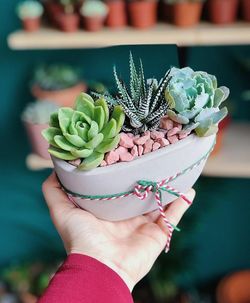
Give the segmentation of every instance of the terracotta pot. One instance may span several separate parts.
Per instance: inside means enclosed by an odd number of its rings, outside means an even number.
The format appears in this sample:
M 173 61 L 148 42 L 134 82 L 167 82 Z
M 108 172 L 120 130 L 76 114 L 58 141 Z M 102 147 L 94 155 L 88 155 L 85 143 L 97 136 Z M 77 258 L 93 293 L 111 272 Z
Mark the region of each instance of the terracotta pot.
M 49 126 L 48 124 L 34 124 L 27 121 L 24 121 L 24 125 L 32 148 L 32 152 L 36 154 L 45 159 L 50 159 L 50 156 L 48 152 L 48 148 L 49 146 L 46 140 L 42 137 L 41 132 Z
M 54 2 L 48 1 L 44 3 L 45 8 L 45 12 L 49 20 L 53 25 L 58 26 L 58 16 L 63 13 L 63 7 L 59 4 Z
M 65 32 L 74 32 L 78 30 L 80 21 L 80 17 L 76 14 L 69 14 L 61 13 L 57 18 L 57 22 L 60 29 Z
M 194 168 L 188 170 L 188 168 L 196 163 L 210 151 L 214 143 L 215 135 L 203 138 L 200 138 L 195 135 L 191 135 L 186 138 L 174 144 L 142 156 L 133 161 L 127 163 L 123 162 L 104 167 L 99 167 L 89 171 L 81 171 L 72 165 L 65 161 L 52 157 L 57 175 L 64 187 L 71 192 L 81 195 L 110 195 L 129 191 L 133 190 L 139 180 L 161 181 L 185 170 L 187 171 L 168 184 L 181 192 L 187 192 L 194 184 L 201 173 L 206 161 L 202 161 Z M 153 193 L 150 193 L 144 200 L 137 199 L 136 195 L 104 201 L 94 200 L 87 200 L 79 198 L 72 198 L 79 206 L 92 213 L 99 218 L 106 220 L 115 221 L 123 220 L 147 213 L 158 208 Z M 165 205 L 177 198 L 163 190 L 162 197 Z
M 151 27 L 155 25 L 157 20 L 157 1 L 153 0 L 147 0 L 143 1 L 137 0 L 133 0 L 128 3 L 128 11 L 130 23 L 133 27 L 140 28 L 142 29 Z
M 201 16 L 203 4 L 200 2 L 183 2 L 172 5 L 172 22 L 176 25 L 182 27 L 188 27 L 193 26 L 199 23 Z
M 209 17 L 210 21 L 216 24 L 227 24 L 235 22 L 237 17 L 237 12 L 239 1 L 237 0 L 210 0 L 207 4 Z
M 41 25 L 41 18 L 27 18 L 23 20 L 22 19 L 23 27 L 26 30 L 24 31 L 33 32 L 39 30 L 39 29 Z
M 219 284 L 216 294 L 217 302 L 220 303 L 245 303 L 250 302 L 250 270 L 244 270 L 246 271 L 241 271 L 233 274 L 224 278 Z
M 105 19 L 105 17 L 101 16 L 95 16 L 91 17 L 83 16 L 82 19 L 83 27 L 88 31 L 94 32 L 99 31 L 103 28 Z
M 231 122 L 231 120 L 230 116 L 228 116 L 220 122 L 219 126 L 219 130 L 217 136 L 216 143 L 213 151 L 211 155 L 212 156 L 216 156 L 219 152 L 220 151 L 223 144 L 224 137 L 225 133 L 226 128 L 227 129 Z
M 108 7 L 108 14 L 106 20 L 106 25 L 112 28 L 115 28 L 122 27 L 126 26 L 127 22 L 126 8 L 125 1 L 123 0 L 107 0 L 105 1 Z
M 242 0 L 241 2 L 242 12 L 242 16 L 245 21 L 250 22 L 250 0 Z
M 66 106 L 73 107 L 75 102 L 76 97 L 77 97 L 80 92 L 86 92 L 87 88 L 85 84 L 85 83 L 82 82 L 72 87 L 66 89 L 60 90 L 56 90 L 52 91 L 44 90 L 38 86 L 34 85 L 31 90 L 32 94 L 36 99 L 43 100 L 48 100 L 57 104 L 60 106 Z

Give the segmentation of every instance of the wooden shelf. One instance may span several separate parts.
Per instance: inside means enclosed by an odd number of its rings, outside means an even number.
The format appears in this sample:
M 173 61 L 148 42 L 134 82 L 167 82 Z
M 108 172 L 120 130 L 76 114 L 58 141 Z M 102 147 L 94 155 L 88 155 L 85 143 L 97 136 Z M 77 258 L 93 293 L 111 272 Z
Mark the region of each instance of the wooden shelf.
M 202 23 L 194 28 L 178 28 L 175 26 L 167 24 L 159 24 L 152 29 L 144 30 L 140 30 L 129 27 L 124 29 L 114 30 L 106 28 L 99 32 L 93 33 L 81 30 L 75 33 L 66 33 L 50 28 L 43 27 L 39 31 L 32 33 L 28 33 L 22 30 L 11 33 L 8 37 L 8 44 L 11 49 L 23 50 L 26 49 L 68 49 L 77 48 L 100 47 L 115 45 L 138 44 L 176 44 L 180 46 L 218 45 L 231 45 L 250 44 L 250 25 L 247 23 L 240 22 L 231 25 L 223 26 L 219 26 L 208 23 Z
M 236 123 L 229 126 L 225 133 L 222 148 L 216 155 L 210 157 L 207 163 L 203 172 L 203 175 L 207 176 L 222 177 L 237 177 L 250 178 L 250 124 L 245 123 L 241 124 L 242 123 L 236 124 Z M 52 160 L 45 160 L 36 155 L 32 154 L 27 157 L 26 162 L 29 169 L 34 170 L 38 170 L 46 168 L 53 168 Z

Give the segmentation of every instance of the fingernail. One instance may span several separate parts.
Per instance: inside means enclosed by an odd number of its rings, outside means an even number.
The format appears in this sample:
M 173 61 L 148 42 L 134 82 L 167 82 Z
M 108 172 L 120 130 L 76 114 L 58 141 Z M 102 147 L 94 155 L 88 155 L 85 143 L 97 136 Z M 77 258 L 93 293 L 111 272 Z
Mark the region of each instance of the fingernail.
M 187 193 L 186 196 L 188 200 L 193 201 L 195 197 L 196 193 L 194 189 L 190 189 Z

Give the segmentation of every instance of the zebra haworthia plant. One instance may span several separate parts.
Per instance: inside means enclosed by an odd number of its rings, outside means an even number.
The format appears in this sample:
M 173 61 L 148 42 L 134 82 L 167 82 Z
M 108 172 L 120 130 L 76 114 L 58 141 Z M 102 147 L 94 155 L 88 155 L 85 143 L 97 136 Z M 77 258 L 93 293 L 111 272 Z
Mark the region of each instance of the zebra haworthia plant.
M 122 107 L 118 105 L 114 106 L 112 114 L 110 118 L 108 106 L 104 98 L 101 98 L 95 101 L 89 95 L 82 93 L 77 97 L 75 109 L 65 107 L 58 110 L 58 112 L 51 115 L 50 123 L 50 127 L 42 132 L 43 136 L 50 143 L 49 153 L 57 158 L 65 160 L 74 160 L 80 158 L 83 160 L 78 168 L 82 170 L 89 170 L 98 167 L 104 158 L 104 154 L 117 147 L 121 136 L 119 134 L 123 125 L 125 117 Z
M 132 132 L 134 135 L 143 133 L 147 130 L 153 130 L 159 128 L 161 118 L 167 113 L 168 106 L 164 96 L 165 89 L 170 79 L 169 75 L 170 71 L 163 77 L 159 83 L 156 79 L 145 79 L 143 66 L 141 60 L 138 69 L 135 65 L 132 54 L 130 54 L 129 64 L 130 68 L 130 78 L 129 89 L 122 80 L 120 80 L 117 74 L 116 68 L 114 68 L 114 76 L 118 90 L 118 94 L 114 97 L 107 93 L 103 95 L 111 106 L 119 105 L 122 106 L 126 116 L 125 122 L 123 127 L 123 131 L 128 132 Z M 93 93 L 95 95 L 100 97 L 102 95 Z
M 212 135 L 218 131 L 218 124 L 227 114 L 227 108 L 225 107 L 221 109 L 219 108 L 222 102 L 226 100 L 229 95 L 229 90 L 226 86 L 218 87 L 216 77 L 205 72 L 198 71 L 194 72 L 190 67 L 180 69 L 176 68 L 172 68 L 171 73 L 171 79 L 165 91 L 165 95 L 169 108 L 166 114 L 174 121 L 183 124 L 184 126 L 183 130 L 189 132 L 193 130 L 200 137 Z

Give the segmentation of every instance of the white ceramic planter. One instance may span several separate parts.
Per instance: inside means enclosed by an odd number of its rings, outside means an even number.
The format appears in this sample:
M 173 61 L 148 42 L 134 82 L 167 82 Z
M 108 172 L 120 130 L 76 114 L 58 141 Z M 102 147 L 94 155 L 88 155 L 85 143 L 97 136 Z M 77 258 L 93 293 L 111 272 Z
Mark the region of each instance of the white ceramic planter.
M 124 163 L 120 163 L 105 167 L 100 167 L 90 171 L 85 172 L 81 171 L 64 161 L 54 157 L 52 158 L 56 172 L 60 181 L 65 188 L 70 191 L 82 195 L 100 195 L 115 194 L 132 190 L 139 180 L 160 181 L 176 174 L 186 169 L 196 163 L 207 154 L 214 144 L 215 139 L 215 135 L 208 137 L 200 138 L 195 135 L 191 135 L 185 139 L 174 144 L 142 156 L 132 162 Z M 111 221 L 117 221 L 126 219 L 150 212 L 158 208 L 157 207 L 154 196 L 151 192 L 145 200 L 141 200 L 134 196 L 107 201 L 91 200 L 86 200 L 74 197 L 74 201 L 82 208 L 92 213 L 99 218 Z M 193 186 L 201 173 L 206 161 L 205 160 L 195 167 L 168 184 L 181 192 L 185 193 Z M 173 201 L 176 197 L 163 191 L 163 204 L 165 205 Z

